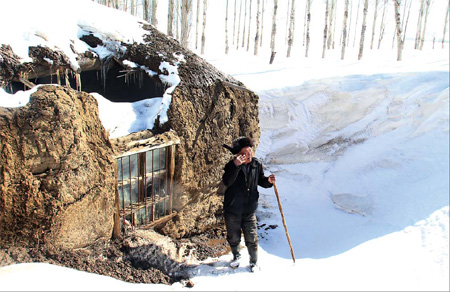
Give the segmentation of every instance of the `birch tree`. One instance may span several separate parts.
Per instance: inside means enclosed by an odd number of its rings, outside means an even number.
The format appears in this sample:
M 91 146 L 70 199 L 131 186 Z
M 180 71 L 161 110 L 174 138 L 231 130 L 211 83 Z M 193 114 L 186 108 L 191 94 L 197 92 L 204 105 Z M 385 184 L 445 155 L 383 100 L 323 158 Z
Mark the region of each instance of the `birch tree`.
M 263 38 L 264 23 L 265 5 L 265 0 L 262 0 L 262 4 L 261 19 L 261 26 L 260 41 L 260 45 L 262 48 Z
M 239 47 L 240 31 L 241 24 L 242 8 L 242 0 L 240 0 L 240 7 L 239 14 L 238 29 L 237 40 L 237 44 L 236 49 L 240 48 Z
M 289 22 L 290 8 L 290 4 L 292 0 L 287 0 L 288 5 L 287 9 L 286 22 L 285 39 L 285 43 L 287 44 L 288 43 L 289 29 Z
M 191 12 L 192 6 L 192 0 L 182 0 L 181 9 L 181 43 L 183 47 L 188 48 L 189 44 L 190 25 L 189 21 L 189 17 Z
M 277 16 L 278 0 L 273 0 L 274 4 L 273 14 L 272 19 L 271 41 L 270 43 L 271 51 L 270 64 L 272 64 L 274 60 L 276 52 L 275 51 L 275 42 L 277 26 L 276 24 Z
M 363 20 L 361 32 L 361 36 L 360 43 L 358 59 L 359 60 L 362 58 L 363 54 L 364 44 L 364 40 L 366 28 L 366 18 L 368 11 L 368 0 L 364 0 L 364 1 Z M 393 0 L 396 1 L 401 1 L 399 0 Z
M 357 16 L 356 18 L 355 27 L 357 27 L 358 23 L 360 9 L 360 5 L 362 0 L 358 0 Z M 357 30 L 355 29 L 353 44 L 353 48 L 355 45 L 356 38 L 357 32 Z
M 155 27 L 159 26 L 158 25 L 157 14 L 157 10 L 158 0 L 152 0 L 152 9 L 151 24 Z
M 380 49 L 381 42 L 383 38 L 385 29 L 385 14 L 388 2 L 388 0 L 385 0 L 384 3 L 383 12 L 380 27 L 379 37 L 378 44 L 377 48 Z
M 291 4 L 290 23 L 289 27 L 288 44 L 287 56 L 288 58 L 290 57 L 291 49 L 293 44 L 294 38 L 295 17 L 295 0 L 292 0 Z
M 429 9 L 431 5 L 431 1 L 430 0 L 426 0 L 426 7 L 425 18 L 422 32 L 422 36 L 420 42 L 420 50 L 424 49 L 423 48 L 425 37 L 425 32 L 426 30 L 428 17 L 429 13 Z
M 173 31 L 174 13 L 174 0 L 169 0 L 168 9 L 168 22 L 167 31 L 167 35 L 173 37 Z
M 206 26 L 207 6 L 207 0 L 204 0 L 203 3 L 203 26 L 201 42 L 202 43 L 201 48 L 201 54 L 204 54 L 205 50 L 206 34 L 205 36 Z
M 328 27 L 328 23 L 329 5 L 329 0 L 326 0 L 325 15 L 324 27 L 323 36 L 323 43 L 322 58 L 325 58 L 326 47 L 327 41 Z
M 352 21 L 353 6 L 353 2 L 354 1 L 350 0 L 350 15 L 349 17 L 350 21 L 348 27 L 348 33 L 347 44 L 347 48 L 349 45 L 350 41 L 349 41 L 351 33 Z
M 421 2 L 419 14 L 417 28 L 415 42 L 415 49 L 418 49 L 420 45 L 420 41 L 422 26 L 423 15 L 424 9 L 424 0 L 421 0 Z
M 377 18 L 378 6 L 379 0 L 376 0 L 375 4 L 374 17 L 372 29 L 372 31 L 371 44 L 370 49 L 373 49 L 373 45 L 375 34 L 376 22 Z
M 237 0 L 235 0 L 234 3 L 234 13 L 233 30 L 233 45 L 235 44 L 235 40 L 236 24 L 237 8 Z
M 397 33 L 397 44 L 398 50 L 397 57 L 397 61 L 401 61 L 402 59 L 403 41 L 402 34 L 402 30 L 400 16 L 400 10 L 401 0 L 394 0 L 395 10 L 396 31 Z
M 225 54 L 228 54 L 229 50 L 228 37 L 228 4 L 229 0 L 226 0 L 226 9 L 225 26 Z
M 247 49 L 245 50 L 249 51 L 250 41 L 251 24 L 251 14 L 252 0 L 250 0 L 249 11 L 248 33 L 247 40 Z
M 149 13 L 149 0 L 143 0 L 143 19 L 148 22 L 150 22 L 149 16 L 148 11 Z
M 447 27 L 448 19 L 450 12 L 450 0 L 449 1 L 448 6 L 446 11 L 446 15 L 445 19 L 444 28 L 442 40 L 442 48 L 444 48 L 444 44 L 445 40 Z
M 196 34 L 195 45 L 195 49 L 199 48 L 198 47 L 198 39 L 199 31 L 200 13 L 200 6 L 201 0 L 197 0 L 196 13 Z
M 247 10 L 247 0 L 245 0 L 244 15 L 244 24 L 242 38 L 242 47 L 244 47 L 245 43 L 246 26 Z
M 259 36 L 260 19 L 260 0 L 257 0 L 257 5 L 256 22 L 256 33 L 255 38 L 254 51 L 254 55 L 257 56 L 258 54 L 259 41 L 260 35 Z
M 309 51 L 310 37 L 309 28 L 310 30 L 311 12 L 311 0 L 307 0 L 307 21 L 306 38 L 306 48 L 305 57 L 308 57 Z
M 344 17 L 343 29 L 342 36 L 342 45 L 341 56 L 341 60 L 344 60 L 346 44 L 347 36 L 347 26 L 348 14 L 349 4 L 349 0 L 345 0 Z
M 179 35 L 179 31 L 180 13 L 180 1 L 183 1 L 181 0 L 175 0 L 176 2 L 175 17 L 175 21 L 176 39 L 178 40 L 180 39 Z
M 329 15 L 329 23 L 328 34 L 327 49 L 330 49 L 332 44 L 332 35 L 333 19 L 333 15 L 335 7 L 335 1 L 337 0 L 331 0 L 331 7 Z

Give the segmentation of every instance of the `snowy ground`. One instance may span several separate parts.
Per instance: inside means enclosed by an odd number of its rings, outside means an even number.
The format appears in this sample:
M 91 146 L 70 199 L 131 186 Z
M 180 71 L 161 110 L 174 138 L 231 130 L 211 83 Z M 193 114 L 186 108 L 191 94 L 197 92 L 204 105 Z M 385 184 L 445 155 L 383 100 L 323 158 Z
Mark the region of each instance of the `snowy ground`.
M 403 61 L 397 63 L 395 53 L 391 49 L 377 50 L 366 49 L 363 60 L 357 61 L 356 48 L 349 48 L 346 60 L 340 61 L 340 50 L 329 51 L 326 59 L 321 59 L 321 49 L 313 50 L 309 59 L 296 54 L 288 60 L 279 54 L 272 65 L 268 64 L 269 51 L 261 51 L 259 56 L 234 50 L 226 57 L 218 50 L 210 50 L 204 57 L 215 66 L 238 79 L 260 96 L 260 123 L 262 135 L 256 155 L 267 165 L 266 174 L 273 172 L 277 175 L 277 185 L 296 259 L 293 264 L 273 189 L 261 189 L 260 205 L 257 214 L 260 224 L 266 224 L 260 231 L 260 273 L 247 273 L 248 254 L 243 249 L 244 265 L 235 271 L 226 267 L 231 255 L 209 260 L 215 265 L 201 265 L 192 272 L 193 290 L 321 290 L 344 291 L 391 290 L 449 291 L 449 54 L 447 42 L 446 48 L 432 50 L 429 45 L 423 52 L 405 49 Z M 114 279 L 50 265 L 33 263 L 0 268 L 0 290 L 187 290 L 177 283 L 172 286 L 129 284 Z M 274 230 L 268 225 L 279 225 Z

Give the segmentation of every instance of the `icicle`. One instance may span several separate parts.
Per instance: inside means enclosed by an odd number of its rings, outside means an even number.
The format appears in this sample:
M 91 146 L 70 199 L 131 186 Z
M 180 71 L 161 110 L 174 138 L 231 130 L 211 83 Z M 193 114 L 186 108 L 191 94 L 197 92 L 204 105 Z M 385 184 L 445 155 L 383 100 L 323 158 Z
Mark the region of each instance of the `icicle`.
M 79 91 L 81 91 L 81 75 L 78 73 L 77 72 L 75 76 L 76 78 L 76 89 Z

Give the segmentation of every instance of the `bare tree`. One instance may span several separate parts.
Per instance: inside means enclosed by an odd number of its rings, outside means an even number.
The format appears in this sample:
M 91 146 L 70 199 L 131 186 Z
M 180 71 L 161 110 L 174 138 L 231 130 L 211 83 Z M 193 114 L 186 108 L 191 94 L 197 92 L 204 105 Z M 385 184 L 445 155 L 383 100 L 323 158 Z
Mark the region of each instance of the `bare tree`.
M 358 23 L 360 9 L 360 5 L 362 0 L 358 0 L 357 16 L 356 18 L 355 27 L 357 27 Z M 355 30 L 353 44 L 353 48 L 355 45 L 356 37 L 357 33 L 356 28 Z
M 157 10 L 158 0 L 152 0 L 152 11 L 151 24 L 155 27 L 159 26 L 158 25 L 157 14 Z
M 442 39 L 442 48 L 444 48 L 444 45 L 446 33 L 447 27 L 448 19 L 450 12 L 450 0 L 449 0 L 448 7 L 446 11 L 446 14 L 444 26 L 444 31 Z
M 174 0 L 169 0 L 168 11 L 168 19 L 167 32 L 168 36 L 174 37 L 173 36 L 173 30 L 174 12 Z
M 234 3 L 234 14 L 233 29 L 233 46 L 235 43 L 235 37 L 236 27 L 236 23 L 237 7 L 237 0 L 235 0 Z
M 364 0 L 364 1 L 363 20 L 361 32 L 360 46 L 359 51 L 358 60 L 360 60 L 362 58 L 363 54 L 364 44 L 364 40 L 366 28 L 366 18 L 368 11 L 368 0 Z M 397 0 L 393 0 L 396 1 L 398 1 Z M 401 0 L 398 0 L 399 1 Z
M 274 4 L 273 14 L 272 21 L 271 41 L 270 43 L 271 51 L 270 64 L 272 64 L 274 60 L 276 52 L 275 51 L 275 47 L 276 29 L 276 20 L 278 4 L 278 0 L 273 0 Z
M 303 30 L 303 46 L 305 46 L 306 42 L 306 33 L 307 17 L 307 6 L 308 4 L 306 0 L 305 3 L 304 18 L 303 25 L 304 23 Z
M 378 6 L 379 0 L 376 0 L 375 4 L 374 17 L 372 29 L 372 31 L 371 44 L 370 49 L 373 49 L 373 43 L 375 35 L 376 22 L 377 18 Z
M 189 46 L 189 40 L 190 28 L 189 17 L 191 12 L 192 6 L 192 0 L 182 0 L 181 11 L 181 43 L 183 47 L 188 48 Z
M 348 33 L 347 48 L 349 45 L 350 41 L 349 41 L 351 33 L 352 21 L 353 4 L 353 2 L 354 1 L 350 0 L 350 17 L 349 15 L 350 21 L 348 27 Z
M 149 22 L 150 18 L 149 20 L 149 13 L 148 15 L 149 9 L 149 0 L 143 0 L 143 19 L 148 22 Z
M 406 22 L 404 22 L 404 19 L 406 12 L 407 1 L 405 4 L 404 13 L 402 20 L 403 36 L 403 43 L 405 42 L 407 27 L 411 10 L 412 2 L 414 0 L 410 0 L 409 4 L 408 15 L 406 19 Z
M 331 49 L 330 48 L 332 44 L 332 37 L 333 19 L 333 15 L 335 8 L 335 1 L 337 0 L 331 0 L 331 7 L 329 17 L 329 25 L 328 34 L 327 49 Z
M 288 5 L 287 9 L 286 24 L 285 38 L 285 42 L 286 44 L 288 43 L 289 27 L 289 22 L 290 6 L 291 0 L 287 0 Z
M 204 54 L 205 50 L 206 34 L 205 36 L 206 26 L 207 6 L 207 0 L 204 0 L 203 3 L 203 26 L 201 42 L 202 43 L 201 48 L 201 54 Z
M 196 34 L 195 45 L 195 49 L 199 48 L 198 47 L 198 39 L 199 31 L 200 13 L 200 6 L 201 0 L 197 0 L 196 13 Z
M 258 54 L 259 41 L 260 35 L 259 36 L 260 19 L 260 0 L 257 0 L 257 5 L 256 22 L 256 33 L 255 38 L 254 51 L 254 55 L 257 56 Z
M 236 47 L 238 50 L 239 46 L 240 30 L 241 24 L 242 8 L 242 0 L 240 0 L 240 4 L 239 17 L 238 29 L 237 40 L 237 45 Z
M 420 51 L 421 49 L 422 51 L 425 38 L 425 34 L 427 23 L 429 13 L 429 9 L 431 5 L 431 1 L 430 0 L 426 0 L 426 8 L 424 24 L 422 34 L 420 45 Z
M 228 3 L 229 1 L 227 0 L 226 3 L 226 8 L 225 25 L 225 54 L 228 54 L 229 50 L 228 37 Z
M 420 43 L 421 32 L 422 28 L 422 24 L 424 8 L 424 0 L 421 0 L 421 4 L 419 14 L 417 28 L 415 42 L 415 49 L 419 49 Z M 400 3 L 399 4 L 400 6 Z
M 265 0 L 262 0 L 262 4 L 261 19 L 261 25 L 260 42 L 260 46 L 262 46 L 263 40 L 263 34 L 264 24 L 265 4 Z
M 309 51 L 310 38 L 310 34 L 309 29 L 310 29 L 311 13 L 311 0 L 307 0 L 307 22 L 306 39 L 306 48 L 305 57 L 308 57 Z
M 343 29 L 342 36 L 342 43 L 341 58 L 343 61 L 345 54 L 346 43 L 347 35 L 347 26 L 348 14 L 349 4 L 349 0 L 345 0 L 344 17 Z
M 181 0 L 176 0 L 175 19 L 176 38 L 178 40 L 180 39 L 179 35 L 179 31 L 180 13 L 180 1 L 183 1 Z
M 251 14 L 252 0 L 250 0 L 249 11 L 249 20 L 248 24 L 249 23 L 248 29 L 247 46 L 247 51 L 249 51 L 250 40 L 251 24 Z
M 323 41 L 323 45 L 322 58 L 325 58 L 326 47 L 327 41 L 328 27 L 328 23 L 329 5 L 329 0 L 324 0 L 326 1 L 325 16 L 324 26 Z
M 384 3 L 383 12 L 380 27 L 379 38 L 378 43 L 378 47 L 376 48 L 380 49 L 381 42 L 383 38 L 385 29 L 385 14 L 388 2 L 388 0 L 385 0 Z
M 400 16 L 400 10 L 401 0 L 394 0 L 395 10 L 396 32 L 397 30 L 397 46 L 398 48 L 397 61 L 401 61 L 402 59 L 403 42 L 402 33 L 401 23 Z
M 295 19 L 295 0 L 292 0 L 291 6 L 290 21 L 289 29 L 288 44 L 287 57 L 290 57 L 291 50 L 292 44 L 293 46 L 294 37 Z
M 246 26 L 247 10 L 247 0 L 245 0 L 244 15 L 244 23 L 242 39 L 242 47 L 244 47 L 245 43 Z

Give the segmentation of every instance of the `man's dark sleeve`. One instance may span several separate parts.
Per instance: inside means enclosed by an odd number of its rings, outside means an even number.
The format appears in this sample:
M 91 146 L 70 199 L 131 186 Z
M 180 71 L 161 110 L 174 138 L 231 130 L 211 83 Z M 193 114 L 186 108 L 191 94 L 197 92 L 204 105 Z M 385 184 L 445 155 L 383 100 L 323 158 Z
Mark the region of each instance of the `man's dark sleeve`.
M 225 171 L 223 175 L 222 180 L 225 186 L 227 187 L 233 184 L 236 179 L 240 169 L 240 167 L 235 165 L 233 161 L 231 161 L 227 163 L 224 169 Z
M 264 173 L 262 165 L 259 165 L 258 170 L 259 168 L 258 181 L 258 185 L 265 188 L 269 188 L 273 186 L 273 184 L 268 181 L 268 177 L 265 176 Z

